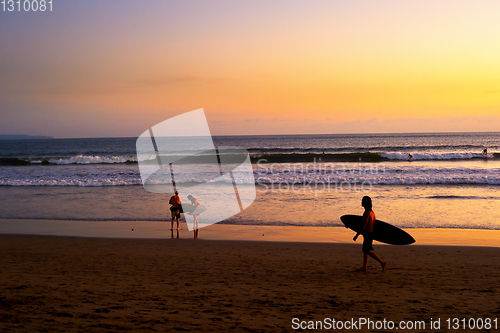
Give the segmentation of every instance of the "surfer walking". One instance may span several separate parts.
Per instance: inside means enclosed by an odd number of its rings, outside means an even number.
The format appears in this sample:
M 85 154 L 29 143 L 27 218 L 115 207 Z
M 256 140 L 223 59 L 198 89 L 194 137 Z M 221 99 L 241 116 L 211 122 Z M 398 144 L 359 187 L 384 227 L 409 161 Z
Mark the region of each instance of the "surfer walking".
M 171 229 L 169 230 L 173 231 L 174 225 L 174 221 L 176 218 L 177 222 L 177 231 L 179 231 L 179 223 L 181 211 L 181 204 L 182 202 L 177 191 L 175 191 L 175 195 L 170 198 L 169 203 L 171 205 L 170 209 L 171 213 Z
M 384 271 L 387 263 L 384 261 L 373 252 L 373 248 L 372 243 L 373 241 L 374 223 L 376 219 L 375 214 L 372 209 L 372 199 L 368 196 L 363 196 L 361 205 L 366 209 L 363 215 L 363 222 L 360 230 L 354 237 L 353 239 L 355 242 L 361 233 L 363 236 L 363 245 L 362 249 L 364 258 L 364 263 L 362 267 L 357 270 L 360 271 L 367 271 L 367 267 L 368 255 L 374 259 L 380 263 L 382 267 L 382 271 Z
M 198 238 L 199 229 L 198 220 L 198 214 L 195 214 L 194 217 L 194 238 Z M 191 202 L 194 206 L 199 206 L 200 204 L 199 200 L 192 196 L 193 195 L 188 195 L 187 197 Z M 196 208 L 195 209 L 196 211 Z

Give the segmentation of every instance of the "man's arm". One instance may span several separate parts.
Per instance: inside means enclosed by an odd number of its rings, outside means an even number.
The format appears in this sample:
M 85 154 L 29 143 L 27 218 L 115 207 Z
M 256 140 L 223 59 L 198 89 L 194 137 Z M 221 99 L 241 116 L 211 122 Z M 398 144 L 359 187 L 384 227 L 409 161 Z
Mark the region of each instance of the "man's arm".
M 362 234 L 366 228 L 368 224 L 368 222 L 369 214 L 363 214 L 363 223 L 362 223 L 360 231 L 354 236 L 353 240 L 356 241 L 360 234 Z

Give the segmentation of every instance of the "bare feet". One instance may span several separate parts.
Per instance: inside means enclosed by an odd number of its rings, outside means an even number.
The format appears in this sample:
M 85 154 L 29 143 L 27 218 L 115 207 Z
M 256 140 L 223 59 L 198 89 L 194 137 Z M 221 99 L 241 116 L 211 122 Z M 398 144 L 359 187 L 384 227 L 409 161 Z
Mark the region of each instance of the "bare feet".
M 382 272 L 384 272 L 387 264 L 384 260 L 381 264 L 382 266 Z
M 356 270 L 356 271 L 361 272 L 365 272 L 368 270 L 364 267 L 362 267 L 357 269 Z

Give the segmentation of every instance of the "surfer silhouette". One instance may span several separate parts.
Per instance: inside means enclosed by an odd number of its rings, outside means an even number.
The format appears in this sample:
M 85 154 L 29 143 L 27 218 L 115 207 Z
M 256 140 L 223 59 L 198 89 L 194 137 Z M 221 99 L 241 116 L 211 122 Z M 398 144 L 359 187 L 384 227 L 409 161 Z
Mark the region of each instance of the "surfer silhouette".
M 177 191 L 175 191 L 175 195 L 170 198 L 169 203 L 171 205 L 170 209 L 171 213 L 171 229 L 169 230 L 173 231 L 174 225 L 174 220 L 177 219 L 177 231 L 179 231 L 179 226 L 180 214 L 182 213 L 181 204 L 182 202 L 179 196 Z
M 488 154 L 488 150 L 486 149 L 484 149 L 482 153 L 483 155 L 487 156 Z
M 198 238 L 199 231 L 198 218 L 198 214 L 195 214 L 194 217 L 194 238 Z M 188 195 L 187 197 L 191 202 L 194 206 L 199 206 L 200 204 L 199 200 L 195 198 L 191 195 Z
M 364 263 L 362 267 L 357 270 L 360 271 L 367 271 L 367 267 L 368 255 L 380 263 L 382 267 L 382 271 L 384 271 L 387 263 L 384 261 L 373 252 L 373 248 L 372 243 L 373 241 L 374 223 L 376 219 L 375 214 L 372 209 L 372 199 L 368 196 L 363 196 L 361 204 L 365 209 L 363 216 L 363 223 L 359 232 L 354 236 L 353 240 L 356 241 L 360 234 L 362 234 L 364 239 L 362 248 L 364 259 Z
M 408 161 L 410 161 L 411 162 L 413 158 L 413 155 L 412 154 L 408 154 Z

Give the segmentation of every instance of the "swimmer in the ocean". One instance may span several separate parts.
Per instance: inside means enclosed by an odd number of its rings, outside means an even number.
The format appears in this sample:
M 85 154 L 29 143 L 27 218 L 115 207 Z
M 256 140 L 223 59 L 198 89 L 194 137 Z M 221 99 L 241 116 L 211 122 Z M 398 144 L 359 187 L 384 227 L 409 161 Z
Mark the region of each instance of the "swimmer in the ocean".
M 412 154 L 408 154 L 408 161 L 412 161 L 413 155 Z

